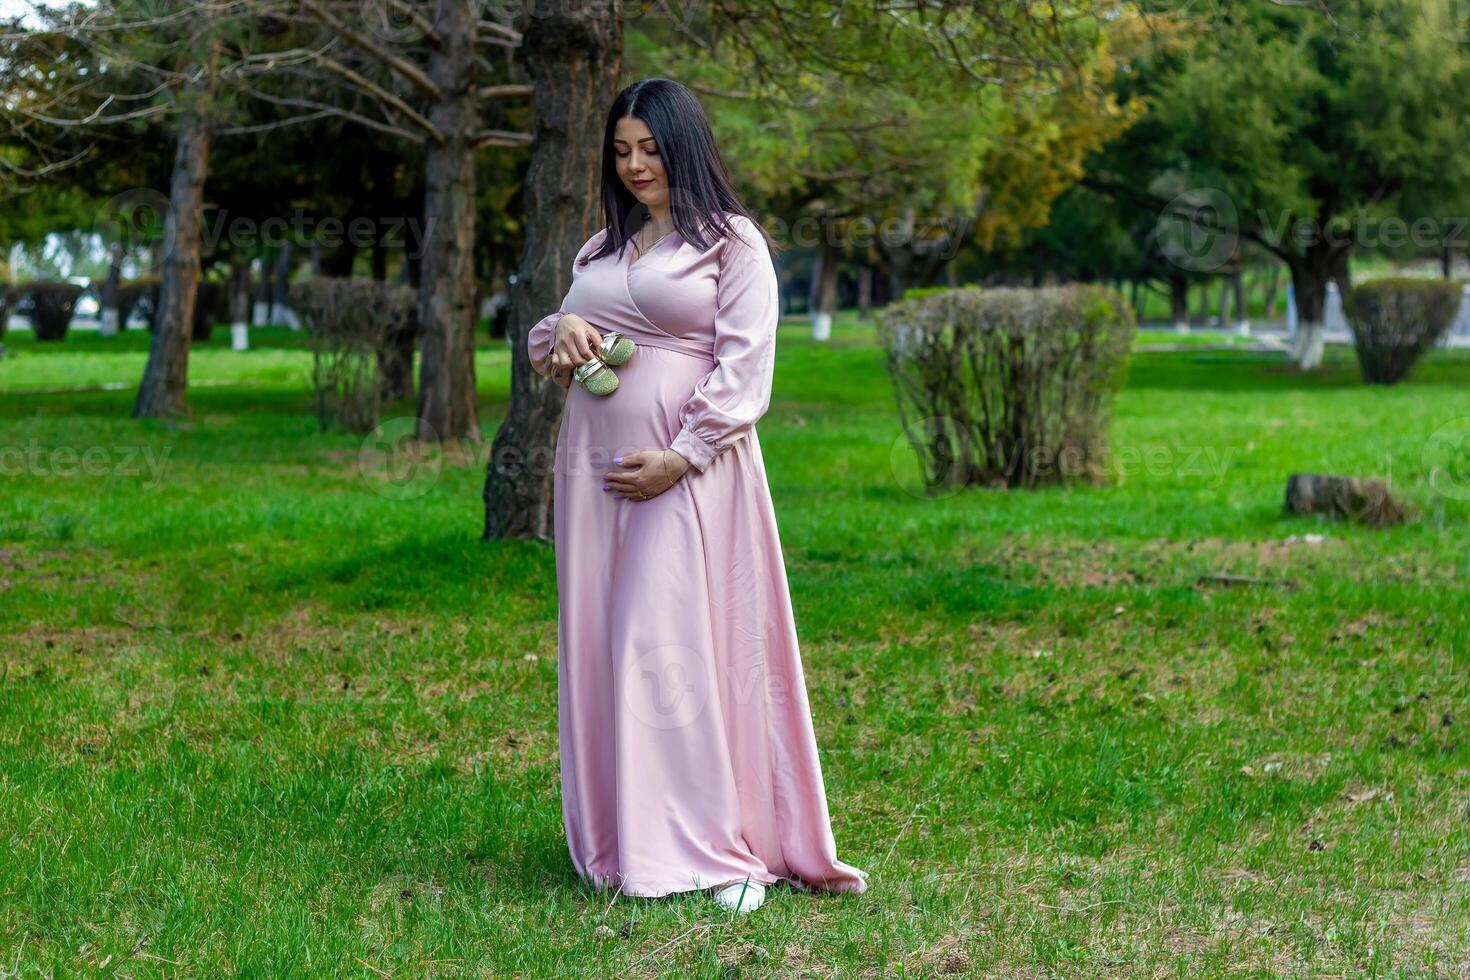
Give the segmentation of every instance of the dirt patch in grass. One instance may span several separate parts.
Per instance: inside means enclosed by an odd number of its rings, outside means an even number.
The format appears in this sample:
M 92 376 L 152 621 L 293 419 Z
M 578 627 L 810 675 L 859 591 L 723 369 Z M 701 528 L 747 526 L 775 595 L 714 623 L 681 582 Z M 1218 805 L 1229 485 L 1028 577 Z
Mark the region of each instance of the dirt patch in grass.
M 21 667 L 69 656 L 80 657 L 110 656 L 118 652 L 128 652 L 143 645 L 137 630 L 126 627 L 87 626 L 83 627 L 58 627 L 45 624 L 35 624 L 7 630 L 6 640 L 12 655 L 4 661 Z
M 1333 570 L 1361 577 L 1365 571 L 1355 565 L 1357 550 L 1351 542 L 1324 531 L 1251 541 L 1210 538 L 1135 542 L 1100 540 L 1076 541 L 1037 541 L 1013 537 L 991 548 L 969 548 L 955 556 L 958 561 L 992 564 L 1006 570 L 1015 580 L 1069 589 L 1146 588 L 1192 583 L 1204 573 L 1251 574 L 1296 572 L 1307 575 Z

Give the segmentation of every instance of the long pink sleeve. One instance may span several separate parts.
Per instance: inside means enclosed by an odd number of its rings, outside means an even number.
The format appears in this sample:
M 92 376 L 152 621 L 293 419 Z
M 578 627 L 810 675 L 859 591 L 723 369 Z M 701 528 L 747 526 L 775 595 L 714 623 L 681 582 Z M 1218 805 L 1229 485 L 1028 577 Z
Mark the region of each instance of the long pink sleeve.
M 727 238 L 723 245 L 716 300 L 714 352 L 716 367 L 700 381 L 679 414 L 682 427 L 670 446 L 702 473 L 715 458 L 753 428 L 769 407 L 773 381 L 779 304 L 778 278 L 765 241 L 751 220 L 737 215 L 731 221 L 740 238 Z
M 547 377 L 551 376 L 550 356 L 553 348 L 556 324 L 567 313 L 564 309 L 548 315 L 533 325 L 528 335 L 527 348 L 533 368 L 538 374 Z
M 528 332 L 527 351 L 534 370 L 544 377 L 551 377 L 551 354 L 554 346 L 556 325 L 567 312 L 567 297 L 564 296 L 560 309 L 542 318 Z M 607 232 L 603 229 L 594 234 L 579 250 L 571 271 L 573 282 L 584 270 L 580 265 L 580 259 L 596 247 Z

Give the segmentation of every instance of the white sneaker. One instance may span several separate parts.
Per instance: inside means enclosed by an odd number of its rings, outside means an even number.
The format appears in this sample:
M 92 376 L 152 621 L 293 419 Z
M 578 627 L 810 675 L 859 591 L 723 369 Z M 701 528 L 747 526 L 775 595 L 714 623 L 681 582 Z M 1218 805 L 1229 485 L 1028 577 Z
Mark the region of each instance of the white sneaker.
M 765 886 L 757 882 L 748 880 L 727 886 L 714 893 L 714 900 L 723 907 L 731 911 L 750 912 L 760 907 L 765 898 Z

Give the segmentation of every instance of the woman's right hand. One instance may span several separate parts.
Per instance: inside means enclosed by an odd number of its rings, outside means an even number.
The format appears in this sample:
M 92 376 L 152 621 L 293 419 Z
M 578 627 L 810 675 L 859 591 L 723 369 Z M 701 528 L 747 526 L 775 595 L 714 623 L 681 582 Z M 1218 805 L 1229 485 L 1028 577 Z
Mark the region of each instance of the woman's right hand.
M 568 313 L 560 318 L 556 325 L 551 358 L 553 377 L 560 383 L 566 377 L 566 385 L 570 384 L 572 372 L 576 367 L 595 358 L 595 353 L 602 339 L 598 331 L 579 315 Z

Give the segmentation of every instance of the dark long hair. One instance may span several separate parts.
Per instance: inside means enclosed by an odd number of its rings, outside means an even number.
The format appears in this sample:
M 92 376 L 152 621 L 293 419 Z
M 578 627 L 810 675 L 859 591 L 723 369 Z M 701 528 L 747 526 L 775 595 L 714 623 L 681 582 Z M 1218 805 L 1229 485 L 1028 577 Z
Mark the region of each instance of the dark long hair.
M 741 215 L 753 221 L 773 255 L 780 249 L 760 223 L 738 199 L 701 104 L 688 88 L 670 78 L 654 77 L 636 81 L 617 94 L 606 117 L 601 170 L 601 196 L 608 233 L 600 247 L 586 257 L 588 261 L 619 252 L 650 217 L 648 210 L 623 184 L 617 173 L 613 139 L 618 120 L 629 115 L 645 122 L 655 139 L 669 188 L 670 214 L 679 236 L 702 252 L 734 232 L 727 214 Z

